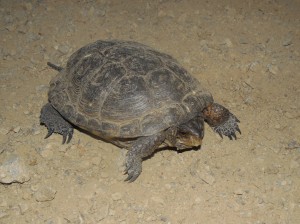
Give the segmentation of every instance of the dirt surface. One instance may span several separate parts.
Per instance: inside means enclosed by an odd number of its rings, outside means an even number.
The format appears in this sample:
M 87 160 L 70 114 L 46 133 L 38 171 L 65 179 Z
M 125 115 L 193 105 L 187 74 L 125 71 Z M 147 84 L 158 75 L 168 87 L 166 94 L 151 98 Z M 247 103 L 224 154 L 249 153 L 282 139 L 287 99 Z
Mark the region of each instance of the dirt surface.
M 0 5 L 0 64 L 1 105 L 0 110 L 0 217 L 0 223 L 129 223 L 208 223 L 295 224 L 300 223 L 300 35 L 300 0 L 203 1 L 198 0 L 122 1 L 117 0 L 83 1 L 11 1 L 1 0 Z M 48 83 L 57 73 L 46 66 L 47 61 L 64 65 L 70 54 L 82 46 L 98 39 L 121 39 L 138 41 L 170 54 L 180 61 L 185 68 L 202 82 L 213 94 L 216 101 L 228 107 L 240 119 L 242 132 L 237 141 L 223 140 L 206 125 L 206 135 L 201 150 L 181 153 L 170 150 L 160 151 L 144 162 L 142 175 L 133 183 L 129 184 L 123 181 L 126 177 L 122 172 L 126 151 L 96 139 L 77 130 L 70 144 L 62 145 L 62 136 L 54 135 L 45 140 L 47 129 L 39 124 L 40 109 L 47 101 Z

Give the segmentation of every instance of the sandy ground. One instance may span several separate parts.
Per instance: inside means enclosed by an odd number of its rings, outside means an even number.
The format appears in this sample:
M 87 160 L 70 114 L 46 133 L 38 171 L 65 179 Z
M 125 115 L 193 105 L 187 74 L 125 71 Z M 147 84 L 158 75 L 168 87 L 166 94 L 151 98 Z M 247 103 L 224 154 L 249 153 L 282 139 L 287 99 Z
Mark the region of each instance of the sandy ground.
M 13 1 L 1 0 L 0 5 L 0 96 L 1 100 L 0 117 L 0 223 L 123 223 L 208 223 L 295 224 L 300 223 L 300 29 L 300 0 L 246 0 L 210 1 L 198 0 L 182 1 L 178 0 L 142 1 L 93 0 L 79 1 Z M 240 125 L 242 132 L 237 141 L 222 139 L 206 125 L 206 135 L 201 150 L 179 153 L 170 150 L 160 151 L 144 162 L 142 175 L 133 183 L 129 184 L 123 181 L 127 177 L 122 174 L 125 151 L 76 130 L 72 142 L 66 146 L 61 144 L 62 136 L 54 135 L 45 140 L 47 129 L 39 124 L 40 109 L 47 101 L 48 82 L 57 74 L 46 66 L 48 60 L 63 66 L 70 55 L 80 47 L 97 39 L 122 39 L 139 41 L 172 55 L 213 93 L 215 100 L 228 107 L 241 121 Z

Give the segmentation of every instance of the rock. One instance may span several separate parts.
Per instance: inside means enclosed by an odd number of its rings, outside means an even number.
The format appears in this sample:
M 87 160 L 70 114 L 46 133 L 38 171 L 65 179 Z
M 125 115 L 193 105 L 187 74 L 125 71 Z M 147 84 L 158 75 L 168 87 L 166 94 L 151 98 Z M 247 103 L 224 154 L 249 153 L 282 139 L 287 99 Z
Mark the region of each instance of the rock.
M 253 72 L 258 72 L 260 67 L 259 65 L 260 65 L 258 61 L 254 61 L 252 62 L 247 66 L 249 66 L 248 69 Z M 250 83 L 248 81 L 252 81 L 250 80 L 247 81 L 247 83 Z
M 44 202 L 53 200 L 55 197 L 57 191 L 51 187 L 47 186 L 43 186 L 41 187 L 35 192 L 34 196 L 36 201 L 40 202 Z
M 47 92 L 49 88 L 49 86 L 47 85 L 39 85 L 35 87 L 36 91 L 40 93 L 43 92 Z
M 26 166 L 24 162 L 18 155 L 12 154 L 10 155 L 9 155 L 0 162 L 0 183 L 6 184 L 15 183 L 22 183 L 26 182 L 30 180 L 30 176 Z
M 293 44 L 293 37 L 290 35 L 288 36 L 283 40 L 282 45 L 286 47 L 289 46 Z
M 97 15 L 101 17 L 104 17 L 106 14 L 106 10 L 102 9 L 98 10 L 97 11 Z
M 288 143 L 288 147 L 287 145 L 286 149 L 295 149 L 300 148 L 300 144 L 299 143 L 298 144 L 296 140 L 292 140 Z
M 201 197 L 196 197 L 194 202 L 196 203 L 194 204 L 199 204 L 203 203 L 203 198 Z
M 239 39 L 239 43 L 242 44 L 248 44 L 249 42 L 247 38 L 246 37 L 242 37 Z
M 239 188 L 235 190 L 234 189 L 234 194 L 239 195 L 243 195 L 244 191 L 240 188 Z
M 5 135 L 9 133 L 9 129 L 2 127 L 0 129 L 0 134 Z
M 4 211 L 0 211 L 0 219 L 9 217 L 9 214 L 8 213 Z
M 151 200 L 159 204 L 164 205 L 165 204 L 164 200 L 160 197 L 156 196 L 152 196 L 154 197 L 151 197 Z
M 120 192 L 117 192 L 111 195 L 111 196 L 114 201 L 116 201 L 121 200 L 123 196 Z
M 281 128 L 280 124 L 275 124 L 275 128 L 276 130 L 280 130 Z
M 267 167 L 264 171 L 265 173 L 270 175 L 271 174 L 278 174 L 279 172 L 279 168 L 274 165 L 273 165 L 269 167 Z
M 25 3 L 25 8 L 27 11 L 31 11 L 32 9 L 32 4 L 28 2 L 29 3 Z
M 223 42 L 224 45 L 229 48 L 230 47 L 234 46 L 233 45 L 230 39 L 228 38 L 226 38 Z
M 267 67 L 268 71 L 273 74 L 276 75 L 279 73 L 279 69 L 278 66 L 272 64 L 268 64 Z
M 29 207 L 27 203 L 22 202 L 22 204 L 21 202 L 18 206 L 20 211 L 20 214 L 24 215 L 26 211 L 30 210 L 29 209 Z
M 241 217 L 250 218 L 252 216 L 252 212 L 250 211 L 241 211 L 240 214 Z
M 293 119 L 299 117 L 300 115 L 296 112 L 291 111 L 291 112 L 288 111 L 284 113 L 285 117 L 287 117 L 289 119 Z
M 13 127 L 13 131 L 16 133 L 17 133 L 22 129 L 20 128 L 22 127 L 18 126 L 14 128 Z
M 70 49 L 71 48 L 67 45 L 59 45 L 57 48 L 57 50 L 63 54 L 64 55 L 69 53 Z

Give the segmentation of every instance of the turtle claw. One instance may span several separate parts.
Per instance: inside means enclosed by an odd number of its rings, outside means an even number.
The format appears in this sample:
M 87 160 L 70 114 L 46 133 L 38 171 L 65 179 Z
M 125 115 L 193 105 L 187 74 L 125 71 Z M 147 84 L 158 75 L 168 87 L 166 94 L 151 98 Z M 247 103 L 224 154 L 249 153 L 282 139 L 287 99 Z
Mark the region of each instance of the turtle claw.
M 222 134 L 220 130 L 216 130 L 216 131 L 222 139 L 223 139 L 223 138 Z
M 142 171 L 142 159 L 140 159 L 137 157 L 132 153 L 128 152 L 127 157 L 125 164 L 126 167 L 123 173 L 128 175 L 126 179 L 123 181 L 126 181 L 130 183 L 135 181 L 141 173 Z
M 72 138 L 73 136 L 73 129 L 70 129 L 70 127 L 67 131 L 63 131 L 62 136 L 63 134 L 63 140 L 62 144 L 66 144 L 64 143 L 68 144 Z
M 48 128 L 48 132 L 46 136 L 43 138 L 46 139 L 51 136 L 54 132 L 54 129 L 52 128 Z
M 73 128 L 71 129 L 69 129 L 68 135 L 68 139 L 66 143 L 68 144 L 71 140 L 73 136 Z
M 62 144 L 65 144 L 67 138 L 67 134 L 66 136 L 64 133 L 63 138 Z
M 236 134 L 234 133 L 231 135 L 233 136 L 236 141 L 237 139 Z
M 238 126 L 236 129 L 241 135 L 241 131 Z M 238 120 L 238 122 L 239 122 L 239 121 Z

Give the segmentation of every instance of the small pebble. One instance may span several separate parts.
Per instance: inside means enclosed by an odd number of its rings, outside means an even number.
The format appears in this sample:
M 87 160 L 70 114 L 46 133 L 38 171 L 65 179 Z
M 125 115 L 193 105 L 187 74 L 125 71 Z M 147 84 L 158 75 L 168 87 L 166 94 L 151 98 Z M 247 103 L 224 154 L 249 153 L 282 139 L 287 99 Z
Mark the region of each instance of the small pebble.
M 16 133 L 18 133 L 21 129 L 21 127 L 19 126 L 16 127 L 12 130 Z
M 70 50 L 70 47 L 67 45 L 59 45 L 58 47 L 58 51 L 59 51 L 63 54 L 68 54 Z
M 3 128 L 4 127 L 0 128 L 0 134 L 5 135 L 9 133 L 9 129 Z
M 279 73 L 279 69 L 278 66 L 272 64 L 268 64 L 270 65 L 267 65 L 268 71 L 275 75 L 277 75 Z
M 228 38 L 226 38 L 223 42 L 223 44 L 227 47 L 232 47 L 233 45 L 230 39 Z
M 114 201 L 116 201 L 121 200 L 123 196 L 120 192 L 117 192 L 111 195 L 111 196 Z
M 26 211 L 30 210 L 29 209 L 29 205 L 26 203 L 23 202 L 18 205 L 18 206 L 20 210 L 20 214 L 24 215 Z
M 44 92 L 48 91 L 49 87 L 48 85 L 39 85 L 35 87 L 35 90 L 38 92 Z
M 281 181 L 280 185 L 283 186 L 285 186 L 287 183 L 288 182 L 284 180 L 282 181 Z
M 252 216 L 252 212 L 250 211 L 241 211 L 240 214 L 241 217 L 245 217 L 250 218 Z
M 25 3 L 25 8 L 27 11 L 31 11 L 32 9 L 32 4 L 28 2 L 29 3 Z
M 202 203 L 203 201 L 204 200 L 200 197 L 196 197 L 195 199 L 195 203 L 198 204 Z
M 164 204 L 164 200 L 161 198 L 157 196 L 153 196 L 152 198 L 151 196 L 151 200 L 162 205 Z
M 278 124 L 276 124 L 275 127 L 276 130 L 280 130 L 281 128 L 282 127 Z
M 31 191 L 35 192 L 38 191 L 39 187 L 40 189 L 40 185 L 39 184 L 35 184 L 30 186 Z
M 9 214 L 4 211 L 0 211 L 0 219 L 4 218 L 9 217 Z
M 300 148 L 300 144 L 297 143 L 297 141 L 293 140 L 289 142 L 287 148 L 288 149 L 293 149 Z
M 282 45 L 286 47 L 292 45 L 293 43 L 293 37 L 291 36 L 289 36 L 285 38 L 282 44 Z
M 234 194 L 239 195 L 243 195 L 244 191 L 241 189 L 239 188 L 235 190 L 234 193 Z
M 50 201 L 54 199 L 56 194 L 56 190 L 48 186 L 45 186 L 41 187 L 35 192 L 34 196 L 36 201 L 41 202 L 43 202 Z

